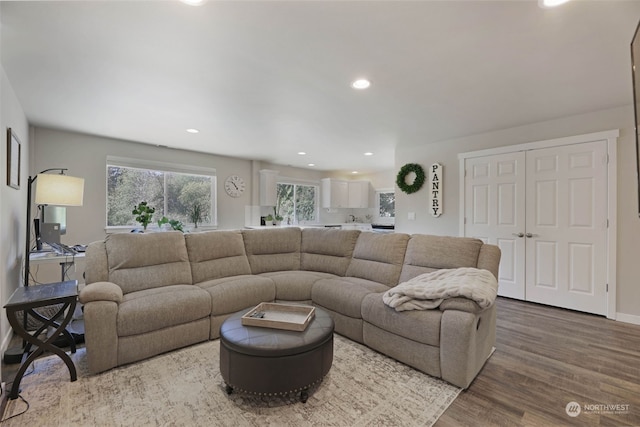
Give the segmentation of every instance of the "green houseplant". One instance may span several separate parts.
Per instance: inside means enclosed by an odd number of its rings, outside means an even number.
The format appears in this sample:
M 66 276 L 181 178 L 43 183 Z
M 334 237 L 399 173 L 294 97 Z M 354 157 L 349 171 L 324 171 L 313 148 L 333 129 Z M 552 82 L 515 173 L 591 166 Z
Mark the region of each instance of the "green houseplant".
M 274 225 L 276 225 L 280 223 L 283 219 L 283 217 L 277 213 L 277 211 L 276 207 L 274 207 L 274 211 L 273 220 Z
M 159 220 L 157 221 L 158 227 L 161 228 L 165 224 L 169 224 L 173 230 L 184 232 L 183 231 L 184 224 L 181 221 L 177 220 L 170 220 L 165 216 L 164 216 Z
M 149 223 L 151 223 L 153 215 L 156 209 L 150 206 L 146 201 L 143 201 L 133 208 L 132 214 L 136 215 L 135 220 L 142 225 L 144 230 L 146 230 Z

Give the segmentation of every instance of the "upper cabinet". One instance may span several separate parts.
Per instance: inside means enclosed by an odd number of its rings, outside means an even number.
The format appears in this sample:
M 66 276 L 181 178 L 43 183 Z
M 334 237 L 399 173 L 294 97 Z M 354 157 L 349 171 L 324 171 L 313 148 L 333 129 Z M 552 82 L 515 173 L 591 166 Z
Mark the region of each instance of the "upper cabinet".
M 369 204 L 369 181 L 348 181 L 329 178 L 321 179 L 322 208 L 368 208 Z
M 326 178 L 321 180 L 321 184 L 322 208 L 348 208 L 348 197 L 349 193 L 347 181 Z
M 348 208 L 369 208 L 369 181 L 348 181 Z
M 264 169 L 259 171 L 260 175 L 260 206 L 276 206 L 277 194 L 277 178 L 279 174 L 279 171 L 271 170 Z

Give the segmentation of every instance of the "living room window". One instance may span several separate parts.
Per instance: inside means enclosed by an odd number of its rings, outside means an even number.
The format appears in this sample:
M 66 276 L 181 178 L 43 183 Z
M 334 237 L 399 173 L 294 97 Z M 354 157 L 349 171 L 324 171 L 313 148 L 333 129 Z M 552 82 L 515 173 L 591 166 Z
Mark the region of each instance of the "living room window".
M 170 220 L 177 220 L 188 226 L 193 226 L 195 219 L 199 218 L 198 226 L 213 226 L 217 225 L 216 206 L 216 180 L 215 169 L 120 158 L 110 156 L 107 160 L 107 227 L 125 227 L 138 226 L 132 213 L 133 208 L 144 200 L 155 209 L 152 225 L 165 216 Z
M 318 197 L 319 191 L 317 185 L 302 184 L 279 182 L 277 186 L 276 212 L 283 217 L 282 224 L 298 224 L 314 222 L 318 222 Z
M 393 223 L 395 219 L 395 194 L 393 190 L 377 190 L 376 193 L 376 208 L 377 220 L 382 223 Z

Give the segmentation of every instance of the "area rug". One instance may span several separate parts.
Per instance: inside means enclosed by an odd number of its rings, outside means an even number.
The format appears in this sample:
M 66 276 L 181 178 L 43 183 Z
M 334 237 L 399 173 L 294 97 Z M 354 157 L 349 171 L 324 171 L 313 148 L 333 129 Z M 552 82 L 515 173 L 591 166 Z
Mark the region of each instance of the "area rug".
M 240 393 L 226 394 L 219 370 L 219 340 L 212 341 L 165 354 L 145 361 L 114 369 L 98 375 L 90 375 L 87 370 L 85 348 L 80 349 L 73 357 L 78 371 L 78 380 L 70 383 L 68 370 L 59 358 L 52 356 L 37 360 L 32 373 L 24 378 L 21 384 L 21 394 L 30 406 L 26 412 L 14 418 L 9 417 L 25 410 L 28 406 L 20 399 L 9 401 L 3 419 L 3 427 L 18 426 L 296 426 L 431 426 L 455 399 L 461 389 L 416 370 L 336 334 L 333 366 L 323 381 L 310 391 L 308 401 L 302 404 L 297 395 L 264 398 Z

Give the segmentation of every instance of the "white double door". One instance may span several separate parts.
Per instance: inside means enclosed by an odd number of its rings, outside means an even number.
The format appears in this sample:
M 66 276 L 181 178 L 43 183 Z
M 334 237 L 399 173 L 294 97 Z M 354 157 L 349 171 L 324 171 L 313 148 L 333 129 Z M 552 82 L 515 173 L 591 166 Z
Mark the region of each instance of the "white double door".
M 607 313 L 607 156 L 607 141 L 592 142 L 465 159 L 464 235 L 481 238 L 486 242 L 498 245 L 502 252 L 499 275 L 499 295 L 598 314 Z

